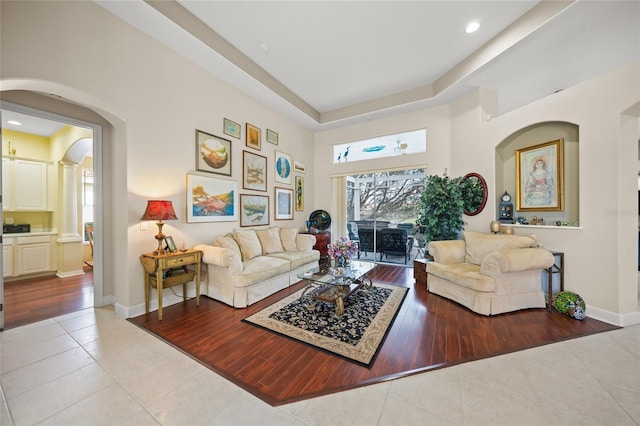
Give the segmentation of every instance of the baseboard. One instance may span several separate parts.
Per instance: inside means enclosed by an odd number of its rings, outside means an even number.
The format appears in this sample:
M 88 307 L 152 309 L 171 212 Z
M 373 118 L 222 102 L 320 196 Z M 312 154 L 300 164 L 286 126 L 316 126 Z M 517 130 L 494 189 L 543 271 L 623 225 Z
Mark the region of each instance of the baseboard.
M 638 311 L 626 314 L 619 314 L 599 308 L 587 305 L 585 314 L 591 318 L 611 324 L 623 327 L 632 326 L 630 325 L 640 324 L 640 311 Z
M 74 276 L 82 275 L 85 273 L 83 269 L 78 270 L 65 272 L 57 271 L 56 276 L 60 278 L 66 278 Z
M 128 307 L 118 303 L 114 303 L 116 315 L 127 318 L 135 317 L 145 313 L 145 307 L 144 302 L 139 304 Z M 171 290 L 173 289 L 165 289 L 163 296 L 163 309 L 172 305 L 183 302 L 183 298 L 181 294 L 174 294 Z M 158 303 L 157 298 L 150 298 L 149 309 L 150 313 L 158 310 Z M 187 288 L 187 300 L 195 298 L 195 288 Z

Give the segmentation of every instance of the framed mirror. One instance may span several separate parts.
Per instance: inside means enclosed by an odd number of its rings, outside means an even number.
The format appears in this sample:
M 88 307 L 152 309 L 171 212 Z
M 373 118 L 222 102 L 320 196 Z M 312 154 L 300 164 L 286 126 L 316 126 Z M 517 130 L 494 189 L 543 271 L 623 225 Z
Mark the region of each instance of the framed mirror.
M 488 194 L 487 185 L 485 180 L 479 173 L 468 173 L 461 179 L 460 183 L 462 191 L 464 204 L 464 215 L 473 216 L 479 214 L 484 208 L 487 202 Z

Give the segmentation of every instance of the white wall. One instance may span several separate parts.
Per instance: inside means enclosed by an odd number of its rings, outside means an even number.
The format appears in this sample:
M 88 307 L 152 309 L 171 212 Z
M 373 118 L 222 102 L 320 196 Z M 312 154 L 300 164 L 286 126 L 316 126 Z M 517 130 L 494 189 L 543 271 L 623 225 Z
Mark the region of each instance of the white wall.
M 37 90 L 58 95 L 89 107 L 107 118 L 115 128 L 112 139 L 106 142 L 115 160 L 104 172 L 114 201 L 105 206 L 105 221 L 110 224 L 104 243 L 114 251 L 104 268 L 114 271 L 114 294 L 118 307 L 124 315 L 137 313 L 143 305 L 142 269 L 138 258 L 140 254 L 155 249 L 157 228 L 152 222 L 148 231 L 140 231 L 139 219 L 144 211 L 147 199 L 159 197 L 172 200 L 180 221 L 167 221 L 163 233 L 172 235 L 179 246 L 183 242 L 189 247 L 201 242 L 210 242 L 214 236 L 239 226 L 238 222 L 186 224 L 186 173 L 195 169 L 195 128 L 233 140 L 232 179 L 238 182 L 239 192 L 269 195 L 273 207 L 273 155 L 276 148 L 305 163 L 308 177 L 313 175 L 313 136 L 310 131 L 282 117 L 90 2 L 1 2 L 1 16 L 2 90 L 17 89 Z M 268 157 L 268 192 L 242 191 L 242 150 L 247 149 L 243 140 L 233 139 L 221 133 L 224 117 L 242 124 L 248 122 L 263 129 L 262 149 L 258 154 Z M 302 227 L 312 208 L 312 196 L 307 196 L 306 211 L 295 213 L 293 221 L 274 221 L 271 212 L 271 225 Z M 280 134 L 278 147 L 263 141 L 267 126 Z M 313 179 L 305 179 L 306 190 L 313 195 Z M 212 177 L 229 178 L 208 173 Z

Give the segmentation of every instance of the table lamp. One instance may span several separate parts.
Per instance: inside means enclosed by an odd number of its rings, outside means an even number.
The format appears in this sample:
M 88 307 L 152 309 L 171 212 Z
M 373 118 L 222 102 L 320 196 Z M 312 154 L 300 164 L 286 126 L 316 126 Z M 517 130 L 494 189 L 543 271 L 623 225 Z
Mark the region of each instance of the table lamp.
M 140 220 L 158 220 L 157 224 L 158 228 L 158 233 L 155 237 L 158 242 L 158 248 L 152 253 L 157 254 L 163 254 L 166 252 L 162 247 L 162 243 L 165 237 L 165 236 L 162 232 L 162 228 L 164 224 L 161 220 L 176 220 L 178 219 L 173 208 L 171 201 L 161 200 L 148 200 L 146 209 Z

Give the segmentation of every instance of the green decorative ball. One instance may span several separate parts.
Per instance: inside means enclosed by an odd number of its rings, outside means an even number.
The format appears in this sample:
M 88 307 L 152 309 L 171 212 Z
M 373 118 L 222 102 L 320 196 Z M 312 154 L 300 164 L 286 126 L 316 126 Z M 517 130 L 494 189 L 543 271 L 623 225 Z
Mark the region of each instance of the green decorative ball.
M 570 292 L 560 292 L 555 297 L 553 301 L 553 305 L 559 312 L 579 320 L 581 320 L 585 318 L 586 305 L 583 299 L 578 294 Z

